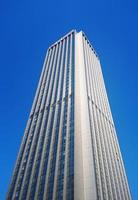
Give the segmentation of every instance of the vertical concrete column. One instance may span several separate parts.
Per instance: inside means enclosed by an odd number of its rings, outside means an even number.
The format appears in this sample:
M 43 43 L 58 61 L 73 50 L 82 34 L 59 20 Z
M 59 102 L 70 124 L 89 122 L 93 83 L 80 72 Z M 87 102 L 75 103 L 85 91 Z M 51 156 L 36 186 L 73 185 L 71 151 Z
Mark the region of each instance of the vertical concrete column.
M 83 50 L 82 33 L 81 31 L 80 33 L 76 34 L 75 39 L 75 139 L 75 153 L 74 157 L 75 162 L 74 169 L 74 199 L 77 200 L 97 200 L 95 174 L 94 169 L 94 165 L 92 149 L 92 144 L 90 128 L 90 123 L 88 105 L 87 89 L 86 80 L 85 67 Z

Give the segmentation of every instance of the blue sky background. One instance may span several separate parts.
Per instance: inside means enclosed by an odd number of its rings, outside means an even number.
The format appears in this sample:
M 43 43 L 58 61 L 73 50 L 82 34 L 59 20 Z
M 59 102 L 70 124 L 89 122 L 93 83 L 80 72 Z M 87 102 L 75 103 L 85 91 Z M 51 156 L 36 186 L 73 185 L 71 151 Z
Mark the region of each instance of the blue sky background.
M 4 200 L 20 144 L 33 99 L 43 63 L 46 51 L 49 45 L 72 29 L 83 30 L 86 34 L 100 56 L 104 77 L 113 115 L 124 160 L 127 174 L 130 186 L 132 192 L 133 200 L 138 200 L 138 49 L 138 1 L 134 0 L 99 0 L 95 1 L 89 0 L 69 0 L 71 1 L 61 0 L 56 1 L 48 0 L 22 0 L 0 0 L 0 124 L 0 200 Z

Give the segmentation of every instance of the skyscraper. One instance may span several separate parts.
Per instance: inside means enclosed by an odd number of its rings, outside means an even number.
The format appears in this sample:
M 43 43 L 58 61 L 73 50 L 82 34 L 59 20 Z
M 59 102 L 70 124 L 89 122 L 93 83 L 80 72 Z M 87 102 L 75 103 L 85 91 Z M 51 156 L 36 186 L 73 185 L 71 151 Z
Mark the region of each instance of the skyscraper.
M 78 33 L 73 30 L 55 43 L 48 49 L 38 86 L 32 107 L 26 127 L 15 167 L 7 196 L 7 200 L 63 200 L 131 200 L 131 197 L 125 171 L 119 146 L 105 87 L 99 58 L 95 51 L 83 32 Z

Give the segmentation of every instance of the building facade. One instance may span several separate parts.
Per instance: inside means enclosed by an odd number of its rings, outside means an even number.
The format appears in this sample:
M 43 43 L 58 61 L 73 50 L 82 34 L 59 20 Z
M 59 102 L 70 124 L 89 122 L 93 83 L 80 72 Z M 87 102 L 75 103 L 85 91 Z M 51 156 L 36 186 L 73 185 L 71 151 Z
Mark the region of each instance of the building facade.
M 12 178 L 7 196 L 7 200 L 90 200 L 131 200 L 131 196 L 116 133 L 108 100 L 105 87 L 102 73 L 99 58 L 95 51 L 83 32 L 77 32 L 73 30 L 51 46 L 49 48 L 47 52 L 42 71 L 38 86 L 32 107 L 21 144 L 18 156 Z

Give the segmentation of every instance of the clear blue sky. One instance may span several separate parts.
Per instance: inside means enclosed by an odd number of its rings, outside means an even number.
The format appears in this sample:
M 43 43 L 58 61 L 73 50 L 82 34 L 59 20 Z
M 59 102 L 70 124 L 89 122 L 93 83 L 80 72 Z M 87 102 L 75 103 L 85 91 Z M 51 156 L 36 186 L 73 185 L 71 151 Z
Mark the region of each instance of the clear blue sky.
M 21 140 L 33 99 L 43 63 L 47 47 L 59 38 L 72 29 L 83 30 L 86 34 L 100 56 L 108 94 L 116 126 L 130 186 L 134 200 L 138 200 L 138 2 L 135 0 L 99 0 L 95 1 L 89 0 L 59 0 L 55 1 L 49 0 L 25 0 L 21 1 L 17 0 L 0 0 L 0 124 L 0 200 L 4 200 L 13 168 L 19 148 Z

